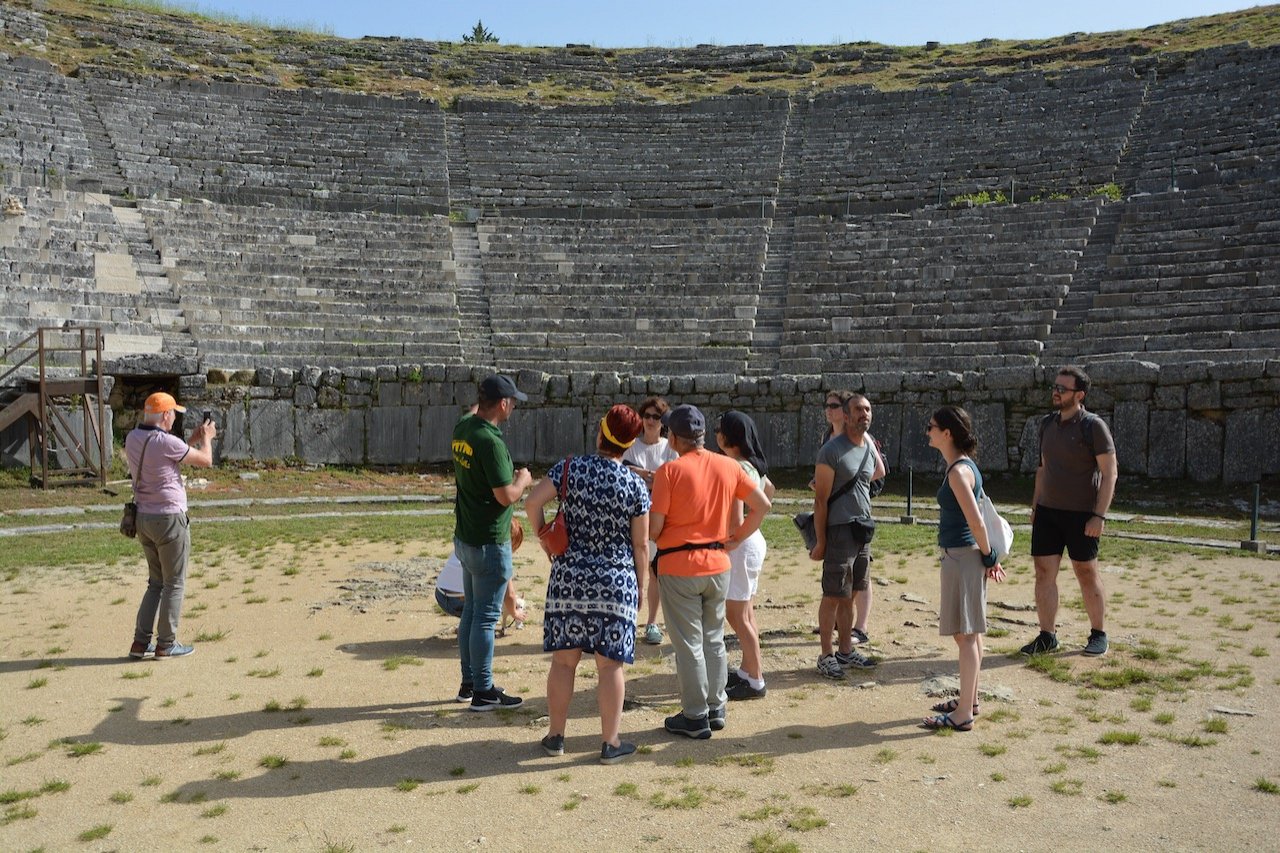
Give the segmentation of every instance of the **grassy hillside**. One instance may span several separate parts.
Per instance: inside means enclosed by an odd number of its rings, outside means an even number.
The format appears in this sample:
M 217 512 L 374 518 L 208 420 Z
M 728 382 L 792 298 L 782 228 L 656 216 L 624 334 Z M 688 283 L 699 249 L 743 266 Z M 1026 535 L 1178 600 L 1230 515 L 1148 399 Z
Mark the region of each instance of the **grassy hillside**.
M 262 23 L 196 14 L 159 2 L 56 0 L 34 0 L 5 0 L 0 49 L 8 54 L 43 58 L 70 75 L 85 66 L 166 77 L 384 93 L 419 93 L 447 104 L 462 95 L 537 103 L 685 102 L 714 95 L 766 92 L 816 93 L 841 87 L 870 86 L 882 89 L 941 86 L 1027 70 L 1052 71 L 1107 63 L 1148 62 L 1161 55 L 1240 43 L 1262 46 L 1280 43 L 1280 5 L 1262 6 L 1245 11 L 1171 22 L 1137 30 L 1090 34 L 1076 33 L 1038 41 L 985 40 L 967 44 L 894 47 L 866 42 L 832 46 L 702 46 L 694 48 L 600 49 L 585 45 L 558 47 L 480 45 L 387 38 L 342 39 L 321 32 L 272 28 Z

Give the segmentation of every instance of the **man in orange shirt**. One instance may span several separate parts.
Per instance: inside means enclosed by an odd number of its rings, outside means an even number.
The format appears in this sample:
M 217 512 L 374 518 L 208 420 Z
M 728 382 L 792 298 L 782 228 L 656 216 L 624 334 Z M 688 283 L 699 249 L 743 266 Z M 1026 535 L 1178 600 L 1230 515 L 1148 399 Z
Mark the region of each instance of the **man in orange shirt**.
M 700 740 L 725 727 L 727 696 L 725 690 L 727 671 L 723 629 L 730 563 L 727 553 L 756 531 L 772 504 L 734 459 L 705 450 L 705 417 L 695 406 L 681 405 L 665 413 L 662 422 L 670 432 L 670 445 L 680 456 L 655 471 L 649 533 L 657 545 L 657 569 L 661 602 L 673 648 L 680 687 L 682 712 L 665 719 L 665 730 Z M 729 534 L 729 511 L 735 499 L 743 500 L 748 511 L 741 525 Z

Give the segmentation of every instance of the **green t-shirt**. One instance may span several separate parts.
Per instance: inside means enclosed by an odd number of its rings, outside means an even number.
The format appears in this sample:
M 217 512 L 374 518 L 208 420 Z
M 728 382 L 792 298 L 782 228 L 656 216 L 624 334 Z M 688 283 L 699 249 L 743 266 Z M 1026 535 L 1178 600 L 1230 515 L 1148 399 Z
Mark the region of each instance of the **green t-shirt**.
M 505 542 L 510 539 L 510 525 L 514 506 L 504 506 L 494 497 L 493 488 L 512 484 L 514 477 L 514 470 L 508 449 L 498 428 L 479 416 L 469 415 L 459 421 L 453 432 L 452 447 L 457 492 L 455 536 L 463 542 L 475 546 Z

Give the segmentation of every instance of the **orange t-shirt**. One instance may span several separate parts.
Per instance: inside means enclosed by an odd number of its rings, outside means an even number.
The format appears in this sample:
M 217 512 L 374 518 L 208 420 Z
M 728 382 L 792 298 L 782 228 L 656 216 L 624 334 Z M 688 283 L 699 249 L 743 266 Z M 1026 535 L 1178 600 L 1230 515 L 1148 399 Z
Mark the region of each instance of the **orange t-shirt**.
M 651 512 L 664 514 L 665 522 L 657 543 L 659 549 L 674 547 L 687 543 L 723 542 L 727 538 L 729 512 L 734 499 L 745 499 L 756 487 L 741 466 L 733 459 L 704 450 L 687 453 L 661 467 L 654 475 Z M 663 555 L 658 562 L 658 575 L 699 576 L 718 574 L 730 568 L 728 553 L 722 550 L 698 549 Z

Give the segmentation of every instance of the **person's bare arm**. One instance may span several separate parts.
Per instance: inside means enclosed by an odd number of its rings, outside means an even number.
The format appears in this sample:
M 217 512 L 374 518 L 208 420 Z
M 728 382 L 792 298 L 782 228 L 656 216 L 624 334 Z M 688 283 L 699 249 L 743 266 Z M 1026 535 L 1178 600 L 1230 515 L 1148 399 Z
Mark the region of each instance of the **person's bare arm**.
M 1098 468 L 1101 473 L 1101 481 L 1099 487 L 1094 509 L 1094 514 L 1085 524 L 1085 535 L 1094 538 L 1098 538 L 1102 535 L 1105 525 L 1105 516 L 1112 502 L 1118 477 L 1118 469 L 1117 458 L 1113 452 L 1096 456 Z
M 217 432 L 215 424 L 211 421 L 205 421 L 194 429 L 188 443 L 189 449 L 182 461 L 194 467 L 209 468 L 213 466 L 213 453 L 212 444 Z
M 648 545 L 650 534 L 650 515 L 646 513 L 632 518 L 631 525 L 631 539 L 634 563 L 638 583 L 645 577 L 645 570 L 649 563 Z
M 828 516 L 828 501 L 833 487 L 835 472 L 833 467 L 824 464 L 820 464 L 815 467 L 814 482 L 814 522 L 816 538 L 816 545 L 810 552 L 810 559 L 818 561 L 822 560 L 825 554 L 826 540 L 826 524 Z
M 771 502 L 759 486 L 755 486 L 752 491 L 743 501 L 748 510 L 741 524 L 725 543 L 726 549 L 731 550 L 736 547 L 758 530 L 765 516 L 771 507 Z
M 504 506 L 509 506 L 519 501 L 528 487 L 533 483 L 532 477 L 527 468 L 517 469 L 512 483 L 505 486 L 494 487 L 492 491 L 497 501 Z

